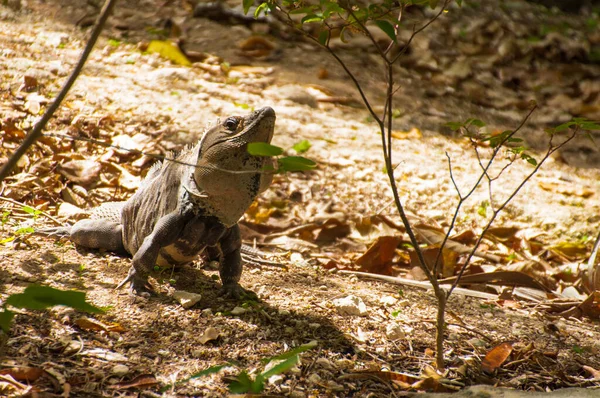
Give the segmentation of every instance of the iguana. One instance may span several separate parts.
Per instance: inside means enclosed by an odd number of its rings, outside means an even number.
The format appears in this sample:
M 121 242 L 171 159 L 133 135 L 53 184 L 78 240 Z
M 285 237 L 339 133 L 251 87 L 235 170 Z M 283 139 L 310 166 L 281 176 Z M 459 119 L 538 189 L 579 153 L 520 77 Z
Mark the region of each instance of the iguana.
M 240 231 L 237 222 L 259 193 L 267 189 L 272 181 L 272 173 L 265 172 L 265 167 L 273 161 L 269 158 L 253 156 L 248 153 L 246 144 L 254 142 L 271 143 L 276 116 L 273 108 L 265 107 L 244 117 L 236 116 L 229 117 L 206 131 L 197 144 L 184 150 L 175 157 L 175 161 L 158 162 L 149 171 L 136 193 L 125 202 L 107 202 L 92 210 L 90 218 L 76 222 L 73 226 L 50 228 L 36 231 L 41 234 L 68 237 L 76 244 L 90 248 L 101 248 L 113 251 L 126 251 L 134 257 L 127 277 L 119 284 L 118 289 L 130 281 L 132 291 L 139 294 L 152 291 L 148 283 L 149 272 L 156 266 L 177 266 L 193 261 L 205 250 L 210 260 L 220 260 L 220 276 L 225 293 L 237 299 L 244 290 L 238 283 L 242 272 Z

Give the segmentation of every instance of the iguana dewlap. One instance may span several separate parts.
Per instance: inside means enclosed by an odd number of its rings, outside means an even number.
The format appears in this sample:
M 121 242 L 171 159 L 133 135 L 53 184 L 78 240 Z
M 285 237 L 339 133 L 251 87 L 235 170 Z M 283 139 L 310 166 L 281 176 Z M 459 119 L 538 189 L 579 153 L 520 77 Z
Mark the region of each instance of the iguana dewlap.
M 166 160 L 153 165 L 135 194 L 128 201 L 106 203 L 93 210 L 90 219 L 82 220 L 69 227 L 60 227 L 37 231 L 43 234 L 67 236 L 77 244 L 91 248 L 101 248 L 113 251 L 126 251 L 134 257 L 128 276 L 119 286 L 131 281 L 132 290 L 138 293 L 149 291 L 148 276 L 154 266 L 174 266 L 191 262 L 206 250 L 209 260 L 220 260 L 220 276 L 225 293 L 237 298 L 243 290 L 238 283 L 242 272 L 240 231 L 237 222 L 259 193 L 267 189 L 271 182 L 272 174 L 263 170 L 272 162 L 269 158 L 252 156 L 247 152 L 247 144 L 254 142 L 270 143 L 273 135 L 276 116 L 273 108 L 265 107 L 244 117 L 235 116 L 229 117 L 208 130 L 196 145 L 186 149 L 176 156 L 175 162 Z

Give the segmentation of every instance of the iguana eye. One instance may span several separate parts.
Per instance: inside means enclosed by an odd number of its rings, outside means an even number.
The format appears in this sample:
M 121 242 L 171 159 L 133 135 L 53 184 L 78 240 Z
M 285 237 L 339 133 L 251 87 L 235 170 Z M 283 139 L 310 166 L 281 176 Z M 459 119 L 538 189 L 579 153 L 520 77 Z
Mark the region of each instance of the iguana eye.
M 223 124 L 223 126 L 232 132 L 236 132 L 240 121 L 240 117 L 228 117 Z

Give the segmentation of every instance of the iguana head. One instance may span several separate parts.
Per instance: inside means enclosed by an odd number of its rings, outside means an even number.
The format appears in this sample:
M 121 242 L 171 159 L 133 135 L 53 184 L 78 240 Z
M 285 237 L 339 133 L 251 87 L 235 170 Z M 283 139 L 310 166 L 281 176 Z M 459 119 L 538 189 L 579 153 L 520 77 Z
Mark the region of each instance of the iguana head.
M 272 179 L 272 174 L 265 171 L 265 166 L 272 165 L 271 158 L 253 156 L 248 153 L 247 148 L 248 143 L 257 142 L 270 143 L 273 135 L 276 116 L 274 110 L 268 106 L 244 116 L 231 116 L 221 121 L 205 133 L 199 144 L 197 164 L 193 174 L 193 179 L 198 190 L 203 197 L 202 204 L 225 225 L 232 225 L 236 223 L 259 193 L 267 189 Z

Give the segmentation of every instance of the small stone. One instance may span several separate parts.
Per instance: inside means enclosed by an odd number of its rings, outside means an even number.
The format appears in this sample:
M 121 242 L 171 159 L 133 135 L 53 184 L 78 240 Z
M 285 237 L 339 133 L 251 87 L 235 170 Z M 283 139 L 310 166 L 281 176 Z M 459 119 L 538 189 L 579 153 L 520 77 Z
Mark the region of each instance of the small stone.
M 173 297 L 181 304 L 183 308 L 188 309 L 192 307 L 199 302 L 202 296 L 199 294 L 183 291 L 178 290 L 173 293 Z
M 379 299 L 380 302 L 385 306 L 391 307 L 392 306 L 396 305 L 396 304 L 398 301 L 399 300 L 392 296 L 387 295 L 389 296 L 384 296 Z
M 322 381 L 321 377 L 317 374 L 316 373 L 312 373 L 308 378 L 308 382 L 311 384 L 320 384 Z
M 401 326 L 402 325 L 400 325 L 396 323 L 389 323 L 386 327 L 386 337 L 391 340 L 405 339 L 405 333 Z
M 333 303 L 334 306 L 337 310 L 340 315 L 354 315 L 365 316 L 368 312 L 366 306 L 362 300 L 358 297 L 351 295 L 346 297 L 334 300 Z
M 304 265 L 305 261 L 303 257 L 300 253 L 295 252 L 290 255 L 290 262 L 297 265 Z
M 231 314 L 234 315 L 240 315 L 246 313 L 248 310 L 242 307 L 236 306 L 232 311 L 231 309 Z
M 284 382 L 285 378 L 281 375 L 276 375 L 269 377 L 268 382 L 273 385 L 280 385 Z
M 63 353 L 66 355 L 70 355 L 79 351 L 82 349 L 82 343 L 79 341 L 75 340 L 71 340 L 64 349 Z
M 332 380 L 330 380 L 325 383 L 326 387 L 327 388 L 333 391 L 343 391 L 344 389 L 345 388 L 341 385 L 337 383 Z
M 326 358 L 323 357 L 319 358 L 318 358 L 315 363 L 316 365 L 328 370 L 332 370 L 335 369 L 335 365 L 330 361 Z
M 291 398 L 306 398 L 307 394 L 301 391 L 295 390 L 293 391 L 291 391 L 289 395 L 290 397 Z
M 201 310 L 201 313 L 204 318 L 205 317 L 209 318 L 213 316 L 213 314 L 212 309 L 208 308 Z
M 205 356 L 206 352 L 205 350 L 201 349 L 195 349 L 191 351 L 191 356 L 194 358 L 201 358 Z
M 129 369 L 128 366 L 120 364 L 116 365 L 111 369 L 111 374 L 118 376 L 123 376 L 129 373 Z

